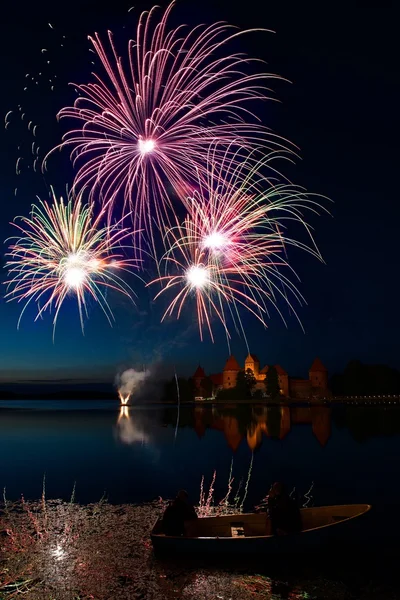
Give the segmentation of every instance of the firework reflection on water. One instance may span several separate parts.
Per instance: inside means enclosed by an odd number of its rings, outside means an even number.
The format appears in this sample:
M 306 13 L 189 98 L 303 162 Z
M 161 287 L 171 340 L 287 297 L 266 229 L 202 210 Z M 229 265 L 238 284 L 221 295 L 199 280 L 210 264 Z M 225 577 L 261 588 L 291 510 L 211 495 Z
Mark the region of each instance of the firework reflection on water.
M 123 444 L 128 445 L 138 443 L 145 444 L 150 441 L 150 436 L 145 432 L 143 428 L 139 426 L 131 415 L 129 406 L 125 405 L 121 405 L 117 421 L 117 434 L 118 438 Z

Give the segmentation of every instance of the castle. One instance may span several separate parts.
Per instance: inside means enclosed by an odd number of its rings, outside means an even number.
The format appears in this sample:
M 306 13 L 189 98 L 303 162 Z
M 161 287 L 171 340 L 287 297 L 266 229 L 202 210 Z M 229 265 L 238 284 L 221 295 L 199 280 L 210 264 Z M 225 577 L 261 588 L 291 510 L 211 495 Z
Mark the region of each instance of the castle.
M 290 377 L 286 371 L 278 364 L 274 365 L 277 372 L 280 389 L 280 393 L 283 397 L 287 397 L 299 399 L 304 399 L 312 397 L 326 397 L 330 395 L 328 387 L 328 371 L 319 358 L 315 358 L 309 370 L 309 375 L 308 379 L 303 379 Z M 243 369 L 233 355 L 228 358 L 222 373 L 212 374 L 209 377 L 213 385 L 213 396 L 221 389 L 227 389 L 235 387 L 238 373 L 242 370 L 246 371 L 251 370 L 257 382 L 255 388 L 265 392 L 268 375 L 269 366 L 267 365 L 260 369 L 260 362 L 256 355 L 249 353 L 245 361 Z M 203 368 L 199 365 L 193 376 L 193 381 L 199 396 L 203 395 L 202 382 L 207 377 Z

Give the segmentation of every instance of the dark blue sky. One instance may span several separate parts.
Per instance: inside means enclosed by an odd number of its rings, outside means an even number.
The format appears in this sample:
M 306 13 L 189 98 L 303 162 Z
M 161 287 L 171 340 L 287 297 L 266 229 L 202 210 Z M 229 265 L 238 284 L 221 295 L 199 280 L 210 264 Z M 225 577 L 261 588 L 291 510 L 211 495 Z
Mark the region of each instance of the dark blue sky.
M 309 304 L 298 311 L 306 331 L 305 335 L 283 305 L 288 321 L 288 330 L 272 310 L 269 328 L 265 331 L 253 318 L 243 317 L 250 346 L 263 362 L 279 362 L 292 374 L 305 374 L 315 355 L 319 355 L 331 372 L 342 368 L 351 358 L 400 366 L 398 294 L 398 235 L 400 211 L 397 185 L 398 75 L 394 2 L 383 2 L 370 9 L 359 3 L 288 2 L 262 3 L 257 0 L 240 3 L 182 0 L 174 11 L 175 22 L 210 22 L 221 19 L 243 27 L 263 27 L 275 30 L 277 34 L 255 34 L 243 38 L 240 49 L 268 61 L 268 68 L 293 82 L 273 85 L 281 103 L 267 103 L 257 108 L 263 123 L 300 146 L 302 159 L 287 175 L 310 191 L 325 194 L 334 200 L 333 217 L 314 217 L 315 236 L 327 265 L 322 265 L 301 253 L 291 252 L 288 257 L 302 279 L 299 288 Z M 119 366 L 163 361 L 176 365 L 179 371 L 187 374 L 200 361 L 208 371 L 220 371 L 228 351 L 221 327 L 215 322 L 216 343 L 200 342 L 194 316 L 194 306 L 189 305 L 181 320 L 159 325 L 163 302 L 153 305 L 148 291 L 140 291 L 136 310 L 119 296 L 110 297 L 116 321 L 111 329 L 100 310 L 92 305 L 83 338 L 73 298 L 60 315 L 55 341 L 53 345 L 51 316 L 33 324 L 34 310 L 28 311 L 18 332 L 16 325 L 21 306 L 0 299 L 0 380 L 41 379 L 75 379 L 110 380 Z M 135 11 L 127 12 L 132 3 L 119 0 L 102 5 L 94 2 L 72 0 L 68 3 L 8 3 L 2 13 L 1 59 L 2 89 L 0 104 L 2 114 L 20 105 L 39 126 L 37 140 L 43 152 L 58 143 L 66 125 L 56 123 L 55 113 L 74 99 L 73 90 L 67 88 L 67 81 L 86 81 L 91 67 L 85 36 L 97 30 L 102 34 L 110 27 L 123 44 L 141 9 L 150 8 L 152 3 L 135 2 Z M 21 151 L 27 156 L 32 139 L 18 121 L 0 134 L 0 240 L 12 234 L 9 222 L 17 214 L 27 214 L 36 194 L 45 197 L 50 183 L 61 192 L 73 175 L 67 156 L 54 158 L 45 179 L 24 167 L 19 178 L 15 174 L 15 162 Z M 47 82 L 23 92 L 26 72 L 58 76 L 54 93 Z M 244 341 L 234 335 L 231 348 L 241 361 L 247 352 Z

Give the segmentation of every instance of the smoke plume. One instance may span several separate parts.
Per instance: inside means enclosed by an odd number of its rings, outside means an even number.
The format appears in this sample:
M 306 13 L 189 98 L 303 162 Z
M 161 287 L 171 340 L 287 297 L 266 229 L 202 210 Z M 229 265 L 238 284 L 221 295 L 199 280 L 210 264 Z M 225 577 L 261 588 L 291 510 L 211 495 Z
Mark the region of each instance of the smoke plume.
M 138 390 L 150 375 L 150 371 L 138 371 L 133 368 L 130 368 L 117 375 L 116 379 L 116 383 L 119 392 L 122 396 L 126 396 L 131 395 Z

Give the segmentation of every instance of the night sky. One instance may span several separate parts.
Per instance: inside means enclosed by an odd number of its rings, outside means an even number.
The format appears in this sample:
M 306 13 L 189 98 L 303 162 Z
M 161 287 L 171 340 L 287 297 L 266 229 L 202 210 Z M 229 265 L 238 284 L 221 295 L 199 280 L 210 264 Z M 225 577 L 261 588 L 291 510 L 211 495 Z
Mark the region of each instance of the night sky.
M 243 318 L 251 351 L 259 356 L 262 363 L 280 363 L 290 374 L 303 376 L 317 354 L 332 372 L 342 369 L 350 358 L 400 367 L 399 341 L 400 337 L 398 247 L 400 208 L 398 197 L 398 76 L 395 2 L 381 2 L 370 9 L 360 2 L 302 2 L 249 0 L 242 3 L 181 0 L 173 12 L 173 24 L 225 20 L 242 28 L 263 27 L 277 33 L 249 34 L 241 39 L 239 49 L 268 62 L 268 69 L 293 82 L 274 82 L 275 96 L 281 103 L 267 102 L 256 107 L 263 123 L 300 146 L 302 161 L 285 172 L 294 182 L 332 198 L 331 216 L 312 217 L 316 240 L 327 264 L 323 265 L 301 252 L 290 251 L 289 259 L 301 278 L 299 288 L 309 304 L 298 309 L 306 334 L 281 303 L 288 325 L 287 329 L 272 308 L 267 331 L 250 315 Z M 54 344 L 52 338 L 52 317 L 48 314 L 34 324 L 35 309 L 27 311 L 18 332 L 16 327 L 21 305 L 0 301 L 0 381 L 41 380 L 112 380 L 117 369 L 127 366 L 164 362 L 175 365 L 179 373 L 190 374 L 199 362 L 210 372 L 220 371 L 228 353 L 223 328 L 215 321 L 215 344 L 200 341 L 192 304 L 188 306 L 180 321 L 159 322 L 165 305 L 162 298 L 153 305 L 151 291 L 138 289 L 137 309 L 119 295 L 109 297 L 116 320 L 111 329 L 100 309 L 93 305 L 82 337 L 75 300 L 71 298 L 60 314 Z M 115 0 L 104 5 L 94 2 L 72 0 L 64 3 L 46 2 L 25 3 L 9 2 L 2 8 L 0 113 L 5 114 L 20 104 L 38 127 L 37 141 L 43 154 L 58 143 L 68 124 L 55 121 L 59 108 L 72 103 L 76 94 L 66 83 L 88 81 L 94 55 L 88 53 L 87 33 L 113 31 L 121 51 L 133 31 L 140 10 L 152 7 L 152 3 Z M 15 175 L 15 162 L 19 155 L 28 156 L 32 139 L 25 124 L 15 118 L 7 131 L 0 130 L 0 240 L 14 234 L 9 223 L 16 215 L 27 215 L 36 195 L 46 199 L 50 183 L 61 194 L 74 177 L 67 152 L 54 158 L 45 177 L 24 165 L 20 176 Z M 247 354 L 245 341 L 233 333 L 232 350 L 241 362 Z M 40 85 L 30 84 L 27 92 L 25 74 L 42 72 Z M 57 74 L 55 90 L 47 80 Z

